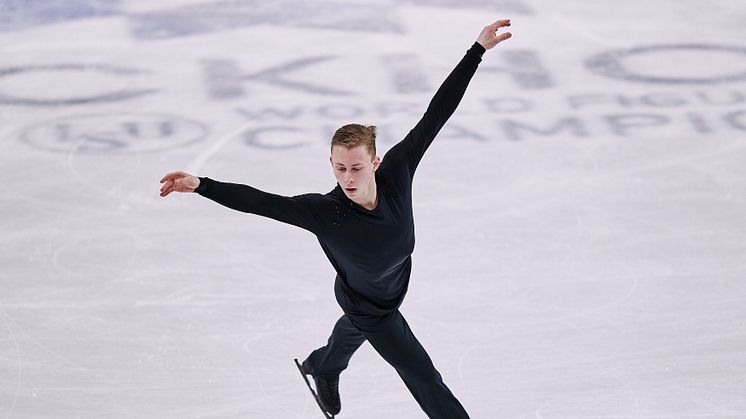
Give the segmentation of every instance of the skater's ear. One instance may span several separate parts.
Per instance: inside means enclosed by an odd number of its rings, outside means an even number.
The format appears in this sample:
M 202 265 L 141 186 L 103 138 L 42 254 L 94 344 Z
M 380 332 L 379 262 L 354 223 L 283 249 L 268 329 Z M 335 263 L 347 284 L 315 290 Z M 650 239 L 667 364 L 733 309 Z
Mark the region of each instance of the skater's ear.
M 381 160 L 379 156 L 376 156 L 373 160 L 373 171 L 375 172 L 378 168 L 380 166 Z

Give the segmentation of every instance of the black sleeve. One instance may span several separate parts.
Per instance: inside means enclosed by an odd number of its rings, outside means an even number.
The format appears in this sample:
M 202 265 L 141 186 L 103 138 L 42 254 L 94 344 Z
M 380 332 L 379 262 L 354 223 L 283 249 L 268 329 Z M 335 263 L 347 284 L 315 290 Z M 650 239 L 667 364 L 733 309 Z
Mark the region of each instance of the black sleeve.
M 318 194 L 308 194 L 288 197 L 265 192 L 247 185 L 215 181 L 206 177 L 200 177 L 200 184 L 195 192 L 222 205 L 235 210 L 267 217 L 285 223 L 293 225 L 317 234 L 322 224 L 321 218 L 316 210 L 323 195 Z
M 411 178 L 424 154 L 441 128 L 457 108 L 472 77 L 475 73 L 485 51 L 483 46 L 475 42 L 445 80 L 435 94 L 422 118 L 408 134 L 405 138 L 389 150 L 384 157 L 384 167 L 388 159 L 388 165 L 405 165 Z M 387 168 L 398 171 L 394 168 Z

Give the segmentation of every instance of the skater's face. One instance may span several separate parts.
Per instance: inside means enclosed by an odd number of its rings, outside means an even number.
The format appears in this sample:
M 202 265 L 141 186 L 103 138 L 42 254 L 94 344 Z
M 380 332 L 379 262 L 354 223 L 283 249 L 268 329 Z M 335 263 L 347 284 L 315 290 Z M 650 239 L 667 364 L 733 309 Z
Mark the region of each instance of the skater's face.
M 375 201 L 375 172 L 380 164 L 380 157 L 374 158 L 368 148 L 363 145 L 357 146 L 349 149 L 341 145 L 333 147 L 330 159 L 335 176 L 340 186 L 348 198 L 359 204 L 367 203 Z

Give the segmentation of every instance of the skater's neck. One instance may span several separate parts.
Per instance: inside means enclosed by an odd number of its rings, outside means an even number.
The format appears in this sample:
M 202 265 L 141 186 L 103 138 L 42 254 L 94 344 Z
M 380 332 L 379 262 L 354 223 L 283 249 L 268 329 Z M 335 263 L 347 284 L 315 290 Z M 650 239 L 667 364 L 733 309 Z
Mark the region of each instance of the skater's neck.
M 354 198 L 353 201 L 362 207 L 368 210 L 373 210 L 378 206 L 377 186 L 374 178 L 372 183 L 368 189 L 368 195 Z

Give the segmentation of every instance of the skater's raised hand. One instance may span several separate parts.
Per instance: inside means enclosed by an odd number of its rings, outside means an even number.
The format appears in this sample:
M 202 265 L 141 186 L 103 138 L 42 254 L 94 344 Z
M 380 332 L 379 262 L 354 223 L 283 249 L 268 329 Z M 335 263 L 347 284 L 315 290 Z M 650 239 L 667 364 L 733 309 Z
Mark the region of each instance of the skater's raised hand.
M 509 32 L 505 32 L 498 35 L 496 32 L 501 28 L 511 26 L 510 19 L 501 19 L 485 27 L 477 38 L 477 42 L 487 50 L 492 48 L 499 43 L 510 38 L 513 35 Z
M 164 197 L 173 192 L 193 192 L 199 186 L 200 182 L 199 178 L 197 177 L 181 171 L 167 173 L 160 181 L 162 185 L 160 191 L 160 196 Z

